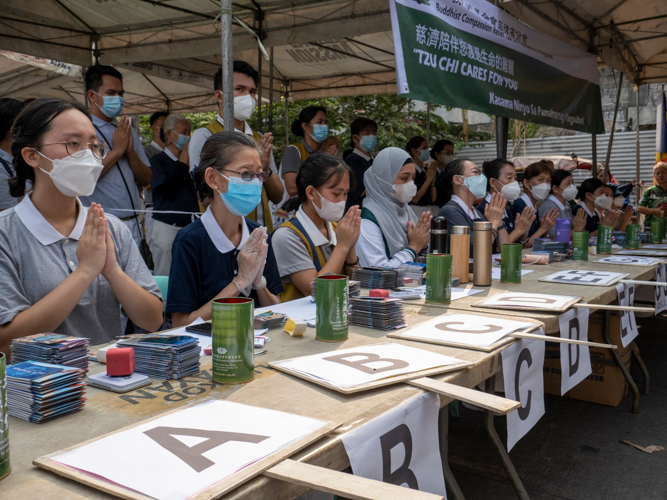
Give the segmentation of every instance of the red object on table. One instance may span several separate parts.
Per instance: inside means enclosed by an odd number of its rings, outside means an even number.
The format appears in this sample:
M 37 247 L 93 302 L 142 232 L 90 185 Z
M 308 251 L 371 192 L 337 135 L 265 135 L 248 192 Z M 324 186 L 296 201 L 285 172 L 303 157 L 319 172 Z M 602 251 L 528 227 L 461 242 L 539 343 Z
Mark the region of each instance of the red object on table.
M 134 372 L 135 368 L 134 350 L 130 347 L 120 348 L 108 349 L 106 359 L 107 375 L 112 376 L 129 376 Z
M 383 289 L 372 289 L 374 290 L 370 290 L 369 295 L 371 297 L 389 298 L 389 290 Z

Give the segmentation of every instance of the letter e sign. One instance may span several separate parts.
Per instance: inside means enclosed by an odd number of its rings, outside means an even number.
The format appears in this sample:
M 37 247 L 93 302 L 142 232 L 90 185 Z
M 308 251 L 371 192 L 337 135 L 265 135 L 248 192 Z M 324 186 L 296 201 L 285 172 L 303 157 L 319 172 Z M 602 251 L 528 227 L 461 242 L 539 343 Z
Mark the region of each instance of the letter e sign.
M 505 393 L 505 397 L 521 402 L 522 406 L 507 415 L 508 437 L 507 447 L 508 451 L 537 423 L 544 413 L 544 394 L 543 371 L 545 351 L 545 341 L 523 339 L 502 351 L 502 357 Z M 543 329 L 535 331 L 536 334 L 543 334 Z

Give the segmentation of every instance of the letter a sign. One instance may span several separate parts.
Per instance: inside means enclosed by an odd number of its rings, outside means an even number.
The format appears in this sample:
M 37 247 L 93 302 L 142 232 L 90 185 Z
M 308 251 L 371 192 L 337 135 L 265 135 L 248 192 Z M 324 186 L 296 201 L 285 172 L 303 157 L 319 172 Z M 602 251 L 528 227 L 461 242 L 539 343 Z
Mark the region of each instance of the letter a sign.
M 507 415 L 507 426 L 508 430 L 507 447 L 508 451 L 533 427 L 545 413 L 543 371 L 545 352 L 545 342 L 540 340 L 532 340 L 524 339 L 502 351 L 502 357 L 505 393 L 505 397 L 522 403 L 521 407 Z M 543 329 L 535 331 L 536 334 L 543 334 Z
M 345 434 L 341 438 L 350 460 L 352 470 L 355 475 L 446 497 L 445 484 L 439 448 L 438 429 L 439 397 L 433 393 L 424 393 L 360 427 Z

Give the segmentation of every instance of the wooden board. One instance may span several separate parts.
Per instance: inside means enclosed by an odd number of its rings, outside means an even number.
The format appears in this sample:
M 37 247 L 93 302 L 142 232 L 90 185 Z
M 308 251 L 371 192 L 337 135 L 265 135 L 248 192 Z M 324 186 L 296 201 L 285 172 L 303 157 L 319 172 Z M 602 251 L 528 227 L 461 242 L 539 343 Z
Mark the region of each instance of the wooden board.
M 53 460 L 54 457 L 79 448 L 104 438 L 136 427 L 204 402 L 207 400 L 180 407 L 126 427 L 38 458 L 33 461 L 34 465 L 44 469 L 94 488 L 127 500 L 155 500 L 138 492 L 102 478 L 62 464 Z M 188 500 L 206 500 L 218 498 L 256 476 L 333 431 L 341 425 L 329 422 L 319 430 L 294 442 L 273 454 L 243 468 L 229 477 L 212 485 L 205 490 L 189 498 Z
M 338 387 L 326 381 L 309 376 L 299 371 L 271 362 L 269 364 L 272 368 L 310 382 L 333 390 L 345 394 L 352 394 L 377 388 L 391 385 L 407 381 L 412 379 L 447 373 L 464 369 L 473 366 L 473 363 L 461 360 L 460 363 L 399 375 L 371 382 L 364 383 L 351 387 Z M 279 361 L 282 363 L 291 361 L 298 358 L 292 358 Z
M 485 352 L 492 352 L 500 347 L 506 346 L 516 340 L 511 334 L 488 346 L 478 346 L 467 344 L 444 341 L 433 339 L 414 336 L 409 336 L 402 334 L 399 331 L 394 333 L 389 333 L 387 336 L 391 338 L 395 338 L 412 341 L 465 349 L 475 350 Z M 540 323 L 525 329 L 516 331 L 522 333 L 528 333 L 536 330 L 544 326 Z M 519 321 L 518 317 L 511 320 Z
M 442 500 L 443 496 L 433 494 L 365 478 L 312 465 L 292 460 L 286 460 L 264 472 L 265 476 L 296 484 L 327 493 L 331 493 L 342 496 L 351 500 Z
M 563 313 L 569 310 L 574 305 L 583 299 L 580 297 L 575 297 L 574 299 L 567 301 L 561 308 L 535 306 L 537 307 L 522 307 L 518 306 L 514 307 L 510 306 L 494 305 L 493 304 L 489 305 L 485 304 L 486 301 L 497 295 L 504 293 L 512 293 L 508 291 L 499 291 L 498 293 L 485 298 L 479 302 L 470 305 L 471 307 L 489 309 L 493 309 L 509 311 L 520 311 L 525 313 L 536 312 L 540 312 Z M 555 295 L 553 294 L 544 294 L 547 295 Z

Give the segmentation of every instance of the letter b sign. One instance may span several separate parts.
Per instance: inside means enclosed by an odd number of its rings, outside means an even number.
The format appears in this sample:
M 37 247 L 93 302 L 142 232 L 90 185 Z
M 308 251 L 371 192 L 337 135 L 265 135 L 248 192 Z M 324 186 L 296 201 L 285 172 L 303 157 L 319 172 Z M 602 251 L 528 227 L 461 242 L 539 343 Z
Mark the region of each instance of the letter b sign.
M 409 467 L 412 456 L 412 436 L 409 428 L 406 424 L 401 424 L 380 437 L 382 456 L 382 472 L 383 482 L 393 484 L 400 486 L 405 484 L 412 489 L 419 490 L 418 482 L 414 473 Z M 404 459 L 402 464 L 396 468 L 391 459 L 391 450 L 400 445 L 404 447 Z

